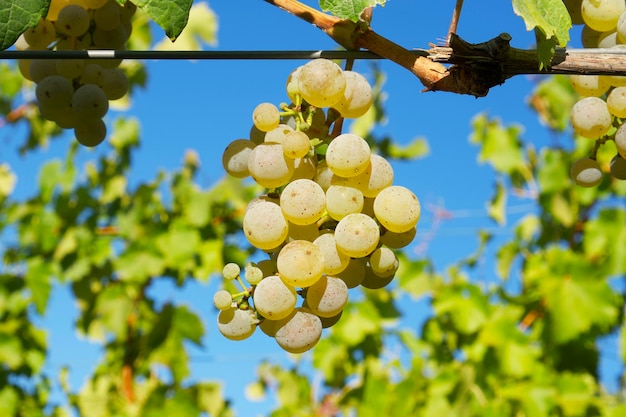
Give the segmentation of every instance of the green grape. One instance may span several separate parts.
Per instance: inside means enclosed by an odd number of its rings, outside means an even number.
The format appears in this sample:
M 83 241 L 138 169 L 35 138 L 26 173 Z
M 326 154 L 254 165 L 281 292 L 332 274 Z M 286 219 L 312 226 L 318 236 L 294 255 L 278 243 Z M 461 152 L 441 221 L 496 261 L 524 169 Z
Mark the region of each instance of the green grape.
M 110 0 L 100 7 L 96 8 L 93 14 L 93 20 L 97 27 L 101 29 L 106 31 L 110 31 L 115 29 L 121 26 L 121 8 L 118 3 L 114 0 Z
M 298 88 L 304 99 L 310 104 L 317 107 L 331 107 L 339 101 L 343 96 L 346 86 L 346 81 L 342 69 L 335 63 L 330 60 L 321 58 L 315 59 L 303 65 L 298 74 Z
M 225 265 L 224 266 L 222 272 L 224 279 L 229 280 L 233 280 L 240 276 L 241 269 L 240 268 L 238 264 L 230 262 Z
M 392 249 L 398 249 L 403 248 L 409 245 L 414 239 L 416 235 L 416 228 L 414 227 L 406 231 L 401 233 L 397 233 L 387 230 L 381 235 L 380 242 L 384 245 Z
M 34 50 L 44 50 L 56 40 L 56 30 L 53 23 L 48 20 L 41 20 L 37 26 L 27 29 L 23 34 L 24 39 L 30 48 Z
M 366 170 L 370 162 L 370 148 L 367 142 L 362 138 L 354 134 L 346 133 L 338 136 L 332 140 L 328 146 L 326 153 L 326 162 L 330 170 L 336 175 L 347 178 L 356 176 Z
M 615 134 L 615 142 L 618 153 L 624 158 L 626 158 L 626 124 L 622 124 L 617 130 Z
M 256 145 L 253 142 L 246 139 L 237 139 L 229 144 L 224 151 L 222 158 L 222 164 L 226 172 L 230 175 L 236 178 L 244 178 L 249 176 L 248 161 L 250 154 Z
M 399 262 L 395 253 L 390 249 L 386 247 L 379 247 L 369 256 L 369 264 L 374 274 L 382 278 L 386 278 L 395 274 L 399 266 Z
M 335 238 L 338 249 L 350 257 L 357 258 L 365 257 L 375 250 L 379 242 L 380 235 L 380 231 L 379 227 L 371 217 L 361 213 L 352 213 L 341 219 L 337 225 L 335 231 Z
M 278 126 L 265 133 L 264 140 L 265 143 L 277 143 L 282 144 L 283 141 L 287 134 L 294 131 L 292 127 L 286 124 L 279 124 Z
M 305 298 L 307 307 L 311 309 L 312 312 L 320 317 L 324 317 L 329 318 L 338 315 L 342 311 L 348 300 L 348 288 L 345 282 L 339 278 L 325 275 L 314 284 L 307 289 Z
M 106 126 L 102 119 L 95 118 L 82 118 L 78 117 L 74 127 L 74 133 L 77 141 L 82 145 L 88 147 L 93 147 L 98 145 L 105 140 L 107 132 Z
M 106 95 L 100 87 L 94 84 L 84 84 L 75 91 L 72 100 L 72 106 L 80 118 L 94 119 L 104 117 L 108 111 L 109 103 Z
M 233 307 L 220 311 L 217 322 L 218 329 L 223 336 L 230 340 L 243 340 L 251 336 L 254 332 L 259 321 L 255 314 L 252 310 L 245 310 Z
M 286 134 L 282 140 L 282 144 L 283 150 L 286 156 L 293 159 L 302 158 L 306 156 L 309 152 L 311 148 L 310 140 L 307 134 L 301 131 L 293 131 Z
M 288 184 L 281 193 L 280 198 L 280 205 L 286 219 L 291 222 L 298 225 L 306 225 L 314 223 L 321 217 L 325 209 L 325 195 L 323 190 L 318 184 L 311 180 L 303 179 L 298 179 Z
M 607 78 L 596 75 L 570 75 L 569 78 L 571 84 L 574 89 L 579 95 L 587 97 L 590 96 L 599 97 L 605 94 L 608 90 L 610 86 L 607 82 Z
M 329 275 L 335 275 L 340 273 L 347 268 L 350 261 L 350 257 L 344 253 L 338 250 L 333 230 L 318 236 L 313 242 L 320 250 L 322 254 L 324 264 L 323 267 L 323 273 Z
M 129 81 L 125 72 L 119 68 L 108 68 L 103 70 L 103 81 L 99 84 L 102 89 L 109 100 L 117 100 L 125 96 L 129 89 Z
M 307 287 L 314 284 L 322 275 L 324 266 L 324 262 L 322 253 L 320 249 L 310 241 L 300 240 L 295 240 L 284 245 L 278 254 L 277 261 L 277 267 L 279 276 L 288 284 L 294 287 Z
M 611 91 L 607 97 L 606 101 L 608 109 L 610 113 L 617 117 L 622 118 L 626 118 L 626 87 L 616 87 Z
M 576 102 L 572 108 L 571 113 L 571 117 L 572 125 L 576 133 L 584 137 L 595 140 L 601 137 L 607 133 L 611 127 L 612 121 L 612 117 L 609 111 L 607 104 L 603 99 L 596 97 L 585 97 Z
M 390 163 L 382 156 L 375 154 L 370 154 L 370 162 L 365 170 L 361 173 L 348 179 L 348 184 L 360 190 L 364 197 L 374 198 L 382 190 L 392 185 L 394 177 L 394 172 Z
M 51 108 L 61 108 L 68 107 L 71 103 L 74 90 L 70 81 L 65 77 L 58 75 L 52 75 L 44 78 L 37 84 L 35 92 L 39 105 L 42 109 Z
M 624 10 L 624 0 L 583 0 L 581 4 L 581 15 L 586 25 L 597 31 L 603 32 L 611 30 L 615 28 L 620 16 Z
M 343 280 L 346 284 L 349 289 L 358 287 L 362 282 L 365 276 L 365 272 L 366 258 L 351 258 L 346 268 L 341 272 L 334 275 Z
M 253 111 L 253 123 L 259 130 L 264 132 L 268 132 L 278 127 L 280 120 L 280 114 L 278 108 L 274 104 L 265 102 L 258 105 Z
M 610 171 L 613 177 L 619 180 L 626 180 L 626 160 L 620 154 L 616 154 L 612 159 L 610 163 Z
M 259 201 L 253 205 L 249 206 L 243 218 L 243 227 L 244 235 L 252 245 L 262 250 L 271 250 L 276 248 L 282 244 L 287 237 L 288 231 L 288 224 L 279 205 L 269 201 Z
M 308 309 L 300 307 L 295 309 L 289 316 L 279 321 L 275 325 L 275 333 L 274 337 L 281 348 L 290 353 L 302 353 L 311 349 L 321 339 L 322 325 L 320 318 Z
M 258 313 L 264 317 L 273 320 L 279 320 L 288 316 L 295 309 L 297 300 L 297 295 L 294 287 L 288 285 L 277 275 L 272 275 L 262 279 L 254 289 L 253 296 L 254 306 Z
M 90 20 L 89 12 L 79 5 L 69 4 L 59 11 L 55 25 L 56 31 L 68 36 L 79 37 L 89 30 Z
M 247 282 L 251 285 L 257 285 L 264 277 L 263 271 L 258 267 L 248 263 L 245 267 L 245 277 Z
M 294 171 L 290 179 L 290 182 L 299 179 L 303 179 L 314 180 L 317 170 L 317 158 L 315 155 L 311 157 L 307 156 L 303 158 L 298 158 L 294 160 Z
M 285 157 L 280 143 L 264 143 L 256 146 L 249 155 L 248 162 L 248 169 L 253 179 L 260 185 L 267 188 L 276 188 L 285 185 L 290 179 L 294 171 L 294 160 L 290 158 Z
M 373 95 L 371 86 L 364 76 L 354 71 L 344 71 L 344 76 L 346 80 L 346 86 L 342 98 L 332 106 L 345 118 L 357 118 L 365 114 L 369 109 L 373 101 Z
M 337 182 L 330 185 L 326 192 L 326 209 L 329 216 L 335 220 L 339 221 L 348 214 L 361 212 L 364 202 L 363 193 L 358 189 L 349 185 L 344 182 Z
M 216 292 L 213 297 L 213 302 L 215 306 L 218 310 L 226 310 L 232 307 L 233 299 L 231 293 L 226 290 L 221 289 Z
M 373 207 L 375 215 L 378 220 L 386 229 L 396 233 L 403 233 L 415 227 L 421 215 L 421 206 L 419 200 L 412 191 L 407 188 L 402 186 L 395 185 L 386 188 L 379 193 L 375 199 Z
M 571 168 L 570 175 L 573 181 L 578 185 L 584 187 L 592 187 L 600 183 L 602 179 L 602 172 L 598 164 L 594 159 L 588 158 L 583 158 L 574 162 Z

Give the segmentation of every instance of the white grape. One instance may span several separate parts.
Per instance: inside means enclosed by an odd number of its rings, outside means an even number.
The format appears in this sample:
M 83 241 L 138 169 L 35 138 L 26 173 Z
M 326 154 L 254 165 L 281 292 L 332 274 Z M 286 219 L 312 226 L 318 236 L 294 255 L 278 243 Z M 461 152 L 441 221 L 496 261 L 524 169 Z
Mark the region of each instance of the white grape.
M 586 25 L 597 31 L 603 32 L 611 30 L 615 28 L 620 16 L 624 10 L 624 0 L 583 0 L 581 4 L 581 15 Z
M 320 250 L 322 254 L 324 263 L 323 273 L 329 275 L 335 275 L 340 273 L 347 268 L 351 258 L 346 254 L 338 249 L 333 231 L 330 232 L 324 233 L 317 237 L 313 242 Z
M 262 269 L 257 266 L 250 264 L 245 265 L 245 278 L 247 282 L 251 285 L 256 285 L 260 283 L 264 276 Z
M 298 158 L 294 160 L 294 171 L 289 181 L 294 181 L 298 179 L 307 179 L 314 180 L 317 170 L 317 158 L 315 155 L 311 157 L 307 156 L 303 158 Z
M 607 97 L 606 101 L 608 109 L 614 116 L 621 118 L 626 118 L 626 87 L 616 87 L 611 91 Z
M 575 103 L 571 111 L 571 119 L 574 130 L 581 136 L 591 139 L 598 139 L 607 133 L 611 126 L 612 118 L 607 105 L 603 99 L 596 97 L 585 97 Z
M 60 75 L 65 77 L 71 80 L 80 76 L 84 72 L 85 61 L 80 59 L 56 59 L 55 62 L 56 72 Z
M 121 26 L 121 15 L 120 17 L 121 8 L 115 0 L 110 0 L 103 5 L 95 10 L 93 14 L 93 19 L 97 27 L 108 31 L 113 30 L 120 26 Z
M 337 175 L 343 177 L 354 177 L 367 169 L 370 161 L 371 150 L 367 142 L 362 138 L 354 134 L 346 133 L 338 136 L 332 140 L 328 146 L 326 153 L 326 162 L 330 170 Z
M 50 108 L 55 107 L 59 108 L 68 107 L 71 103 L 74 90 L 70 81 L 65 77 L 58 75 L 51 75 L 43 79 L 37 84 L 35 92 L 39 105 L 43 108 Z
M 230 340 L 243 340 L 251 336 L 255 330 L 259 321 L 255 314 L 252 310 L 245 310 L 234 307 L 233 307 L 220 311 L 217 322 L 218 329 L 223 336 Z
M 321 336 L 322 330 L 322 324 L 320 318 L 308 309 L 300 307 L 294 310 L 291 315 L 275 324 L 276 328 L 274 337 L 281 348 L 290 353 L 302 353 L 310 349 L 317 344 Z
M 51 59 L 32 59 L 30 62 L 29 71 L 30 79 L 36 83 L 40 83 L 46 77 L 54 75 L 58 75 L 56 68 L 56 64 L 55 60 Z
M 392 250 L 386 247 L 379 247 L 369 256 L 369 264 L 372 270 L 372 272 L 378 276 L 385 278 L 395 274 L 399 266 L 398 258 Z
M 310 104 L 317 107 L 331 107 L 342 98 L 346 85 L 346 81 L 341 68 L 331 60 L 321 58 L 315 59 L 303 65 L 298 74 L 298 88 L 304 99 Z
M 32 49 L 37 50 L 41 50 L 45 49 L 55 41 L 56 37 L 56 30 L 53 23 L 48 20 L 41 20 L 37 26 L 27 29 L 23 34 L 24 39 L 30 47 Z
M 253 123 L 259 130 L 264 132 L 268 132 L 274 129 L 279 126 L 280 120 L 280 114 L 278 108 L 274 104 L 265 102 L 258 105 L 253 111 Z
M 365 288 L 372 289 L 379 289 L 387 286 L 394 278 L 393 274 L 386 277 L 382 277 L 374 273 L 370 265 L 366 263 L 365 269 L 364 276 L 363 280 L 360 285 Z
M 410 244 L 414 239 L 416 235 L 416 228 L 414 227 L 402 233 L 397 233 L 387 230 L 381 235 L 380 242 L 384 245 L 390 248 L 394 249 L 398 249 L 403 248 Z
M 289 228 L 287 240 L 289 242 L 295 240 L 303 240 L 314 241 L 320 234 L 319 228 L 316 223 L 305 225 L 299 225 L 289 222 L 288 223 L 288 228 Z
M 382 156 L 375 154 L 370 154 L 370 162 L 365 170 L 361 173 L 348 179 L 348 184 L 360 190 L 365 197 L 374 198 L 382 190 L 392 185 L 394 178 L 394 172 L 390 163 Z
M 375 250 L 379 242 L 380 235 L 380 231 L 379 227 L 371 217 L 361 213 L 352 213 L 340 220 L 335 229 L 335 237 L 337 248 L 348 256 L 356 258 L 365 257 Z
M 314 180 L 317 183 L 322 187 L 322 189 L 326 191 L 332 183 L 334 174 L 332 170 L 328 166 L 326 160 L 323 160 L 317 164 Z
M 342 98 L 332 106 L 345 118 L 357 118 L 365 114 L 371 106 L 373 99 L 372 89 L 365 77 L 358 73 L 353 71 L 344 71 L 344 76 L 346 80 L 346 86 Z
M 129 89 L 129 81 L 125 72 L 119 68 L 108 68 L 103 70 L 103 78 L 100 84 L 100 86 L 109 100 L 117 100 L 125 96 Z
M 573 88 L 579 95 L 587 97 L 590 96 L 599 97 L 606 93 L 610 86 L 607 82 L 607 79 L 598 75 L 583 75 L 575 74 L 568 77 Z
M 598 164 L 594 159 L 588 158 L 583 158 L 574 162 L 571 168 L 570 175 L 573 181 L 578 185 L 584 187 L 592 187 L 600 183 L 602 179 L 602 172 Z
M 282 142 L 283 150 L 286 156 L 293 159 L 302 158 L 306 156 L 309 152 L 311 148 L 310 140 L 307 134 L 301 131 L 293 131 L 288 133 L 283 137 Z
M 626 124 L 622 124 L 618 129 L 615 134 L 615 142 L 618 153 L 624 158 L 626 158 Z
M 286 124 L 282 123 L 270 130 L 265 133 L 264 140 L 265 143 L 277 143 L 282 144 L 283 141 L 287 134 L 294 131 L 292 127 Z
M 106 95 L 100 87 L 94 84 L 84 84 L 75 91 L 72 100 L 72 106 L 80 118 L 87 118 L 91 119 L 104 117 L 107 112 L 109 107 L 109 103 Z
M 87 119 L 78 117 L 74 127 L 74 133 L 77 141 L 82 145 L 88 147 L 95 147 L 105 140 L 107 132 L 106 126 L 102 119 L 92 118 Z
M 273 320 L 278 320 L 288 316 L 296 308 L 297 296 L 295 288 L 287 284 L 277 275 L 273 275 L 263 278 L 256 286 L 253 293 L 254 308 L 264 317 Z
M 311 311 L 318 316 L 327 318 L 335 316 L 342 311 L 348 300 L 348 288 L 345 282 L 339 278 L 325 275 L 314 284 L 307 289 L 306 294 L 306 304 Z
M 290 158 L 285 157 L 280 143 L 264 143 L 256 146 L 249 155 L 248 162 L 248 169 L 253 179 L 262 186 L 268 188 L 276 188 L 285 185 L 290 179 L 294 170 L 294 160 Z
M 252 142 L 246 139 L 237 139 L 229 144 L 224 151 L 222 158 L 222 165 L 227 173 L 236 178 L 244 178 L 249 176 L 248 163 L 249 156 L 256 145 Z
M 287 79 L 286 88 L 287 93 L 292 102 L 296 104 L 296 95 L 301 94 L 299 86 L 298 87 L 299 81 L 299 76 L 302 66 L 300 66 L 291 72 Z
M 75 37 L 80 36 L 88 30 L 90 22 L 89 13 L 82 6 L 71 4 L 64 7 L 59 11 L 55 26 L 57 31 L 66 35 Z
M 296 240 L 286 244 L 280 251 L 277 258 L 277 267 L 279 276 L 288 284 L 295 287 L 307 287 L 314 284 L 322 275 L 324 267 L 323 255 L 320 249 L 310 241 L 300 240 Z
M 324 212 L 326 205 L 326 200 L 324 191 L 317 183 L 311 180 L 303 179 L 298 179 L 288 184 L 281 193 L 280 198 L 280 204 L 284 215 L 287 220 L 295 224 L 302 225 L 306 225 L 314 223 L 319 219 Z
M 286 220 L 279 205 L 269 201 L 260 201 L 249 207 L 243 217 L 243 231 L 245 236 L 252 245 L 262 250 L 271 250 L 276 248 L 284 242 L 288 233 L 288 225 Z
M 363 193 L 358 189 L 348 185 L 344 182 L 340 182 L 329 185 L 331 186 L 326 191 L 326 207 L 328 215 L 332 218 L 339 221 L 348 214 L 361 212 L 364 202 Z
M 363 282 L 365 275 L 365 264 L 366 266 L 365 258 L 351 258 L 346 268 L 341 272 L 335 275 L 344 281 L 349 289 L 354 288 L 358 286 Z
M 231 308 L 233 300 L 231 293 L 226 290 L 221 289 L 223 290 L 219 290 L 214 294 L 213 299 L 214 306 L 219 310 L 225 310 Z
M 225 264 L 222 270 L 222 274 L 224 279 L 229 280 L 233 280 L 239 277 L 241 270 L 239 265 L 235 263 L 231 262 L 226 264 Z
M 419 200 L 412 191 L 405 187 L 396 185 L 383 189 L 376 197 L 373 206 L 375 215 L 378 220 L 386 229 L 396 233 L 403 233 L 415 227 L 420 218 L 421 212 L 421 206 Z

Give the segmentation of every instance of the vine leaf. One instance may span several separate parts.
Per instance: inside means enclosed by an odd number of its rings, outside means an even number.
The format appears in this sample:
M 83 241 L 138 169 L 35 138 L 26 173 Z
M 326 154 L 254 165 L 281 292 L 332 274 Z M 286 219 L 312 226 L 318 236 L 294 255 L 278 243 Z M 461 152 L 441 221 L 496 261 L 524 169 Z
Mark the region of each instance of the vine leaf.
M 0 4 L 0 50 L 4 50 L 13 45 L 20 35 L 29 28 L 37 25 L 41 18 L 46 16 L 50 4 L 50 0 L 3 0 Z
M 540 69 L 546 68 L 550 65 L 556 46 L 565 46 L 569 40 L 569 31 L 572 26 L 572 21 L 565 5 L 561 0 L 512 0 L 514 12 L 524 20 L 527 30 L 535 30 L 538 44 L 537 48 L 539 55 L 540 65 Z
M 136 5 L 147 13 L 151 19 L 163 29 L 170 40 L 175 41 L 187 24 L 193 0 L 132 0 Z
M 329 12 L 342 19 L 348 19 L 354 22 L 359 21 L 362 13 L 366 8 L 378 5 L 384 6 L 386 0 L 320 0 L 319 3 L 322 10 L 326 12 Z

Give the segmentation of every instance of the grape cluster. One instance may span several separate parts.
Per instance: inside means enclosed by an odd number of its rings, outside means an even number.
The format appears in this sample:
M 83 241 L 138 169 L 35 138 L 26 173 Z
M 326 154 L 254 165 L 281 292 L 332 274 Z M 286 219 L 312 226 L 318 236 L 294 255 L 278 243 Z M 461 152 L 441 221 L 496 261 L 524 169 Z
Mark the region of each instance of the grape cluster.
M 223 152 L 223 166 L 230 175 L 239 178 L 250 177 L 268 191 L 249 202 L 243 218 L 243 233 L 250 244 L 268 254 L 268 259 L 248 264 L 242 272 L 237 264 L 226 264 L 223 273 L 224 279 L 238 279 L 242 291 L 234 294 L 224 289 L 217 291 L 213 302 L 219 310 L 218 328 L 225 337 L 235 340 L 247 338 L 259 327 L 285 350 L 292 353 L 301 353 L 313 347 L 321 337 L 322 329 L 331 326 L 338 321 L 348 300 L 349 290 L 360 285 L 374 290 L 391 283 L 399 265 L 395 250 L 407 246 L 414 238 L 421 210 L 419 200 L 408 188 L 393 184 L 394 174 L 392 167 L 386 159 L 372 152 L 367 141 L 355 134 L 334 132 L 343 118 L 357 118 L 366 113 L 372 103 L 372 89 L 365 77 L 355 72 L 343 70 L 331 60 L 315 59 L 296 69 L 289 75 L 286 87 L 291 104 L 262 103 L 255 108 L 252 115 L 253 125 L 249 139 L 236 139 Z
M 626 118 L 626 76 L 575 75 L 571 75 L 570 80 L 573 88 L 581 97 L 571 109 L 571 120 L 574 131 L 579 135 L 596 142 L 590 155 L 574 162 L 570 171 L 572 179 L 579 186 L 592 187 L 600 183 L 603 177 L 602 169 L 596 158 L 599 147 L 614 141 L 616 152 L 609 164 L 610 175 L 619 180 L 626 180 L 626 126 L 623 122 Z M 626 6 L 624 0 L 564 0 L 574 24 L 582 24 L 582 43 L 585 48 L 617 48 L 626 46 Z
M 121 99 L 128 92 L 129 82 L 127 76 L 119 67 L 121 59 L 23 59 L 19 61 L 19 69 L 24 77 L 36 83 L 36 97 L 41 115 L 64 129 L 73 129 L 78 142 L 89 147 L 98 145 L 105 139 L 107 131 L 103 118 L 109 109 L 109 100 Z M 123 7 L 114 0 L 52 0 L 47 16 L 36 26 L 23 33 L 16 45 L 19 49 L 41 50 L 52 49 L 60 50 L 122 49 L 130 36 L 132 28 L 131 19 L 137 7 L 127 1 Z

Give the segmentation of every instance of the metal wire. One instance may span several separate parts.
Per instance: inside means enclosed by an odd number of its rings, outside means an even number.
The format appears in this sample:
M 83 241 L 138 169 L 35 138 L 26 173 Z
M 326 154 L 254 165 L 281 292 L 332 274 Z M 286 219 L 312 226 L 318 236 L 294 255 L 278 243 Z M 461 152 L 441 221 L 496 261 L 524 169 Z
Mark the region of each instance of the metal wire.
M 294 51 L 266 51 L 262 50 L 256 51 L 171 51 L 149 50 L 134 51 L 128 50 L 69 50 L 65 51 L 47 50 L 6 50 L 0 52 L 0 60 L 17 59 L 126 59 L 149 60 L 291 60 L 307 60 L 316 58 L 339 59 L 385 59 L 380 56 L 368 51 L 322 50 L 312 51 L 308 50 Z

